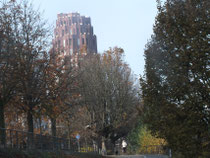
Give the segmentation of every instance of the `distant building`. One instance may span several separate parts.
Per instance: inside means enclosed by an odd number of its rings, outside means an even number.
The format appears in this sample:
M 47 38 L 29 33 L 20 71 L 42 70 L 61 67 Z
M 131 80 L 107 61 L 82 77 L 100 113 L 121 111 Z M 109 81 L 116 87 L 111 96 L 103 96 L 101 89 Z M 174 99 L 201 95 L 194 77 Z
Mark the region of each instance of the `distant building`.
M 94 35 L 93 28 L 91 25 L 91 21 L 90 17 L 82 16 L 81 17 L 79 13 L 74 13 L 64 14 L 62 13 L 57 15 L 56 26 L 54 30 L 54 35 L 53 44 L 54 50 L 58 50 L 62 52 L 61 56 L 74 56 L 74 60 L 75 59 L 75 55 L 80 53 L 84 53 L 85 55 L 89 53 L 97 53 L 97 42 L 96 35 Z M 70 59 L 73 60 L 73 58 Z

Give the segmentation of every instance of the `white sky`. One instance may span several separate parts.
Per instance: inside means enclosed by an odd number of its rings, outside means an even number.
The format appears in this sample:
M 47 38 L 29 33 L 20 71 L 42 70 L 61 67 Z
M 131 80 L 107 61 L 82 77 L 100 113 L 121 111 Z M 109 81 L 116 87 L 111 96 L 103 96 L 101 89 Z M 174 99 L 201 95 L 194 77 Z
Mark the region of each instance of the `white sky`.
M 97 44 L 99 53 L 103 52 L 110 47 L 118 46 L 124 49 L 125 53 L 125 60 L 130 66 L 133 71 L 138 78 L 139 74 L 143 75 L 144 67 L 144 59 L 143 55 L 145 46 L 147 42 L 150 38 L 152 34 L 152 28 L 155 21 L 155 17 L 157 13 L 156 4 L 156 0 L 33 0 L 33 4 L 40 7 L 40 11 L 44 11 L 44 18 L 49 20 L 50 24 L 55 25 L 56 18 L 58 13 L 63 13 L 78 12 L 82 15 L 90 16 L 91 18 L 92 25 L 94 29 L 94 33 L 97 37 Z

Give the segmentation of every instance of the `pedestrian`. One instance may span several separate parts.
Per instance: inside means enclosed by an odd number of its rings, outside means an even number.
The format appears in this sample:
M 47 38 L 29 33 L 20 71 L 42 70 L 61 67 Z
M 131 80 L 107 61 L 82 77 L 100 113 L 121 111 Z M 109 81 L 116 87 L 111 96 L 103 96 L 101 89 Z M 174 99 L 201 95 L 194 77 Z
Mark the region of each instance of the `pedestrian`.
M 127 144 L 125 140 L 124 141 L 123 139 L 122 144 L 123 153 L 126 153 Z

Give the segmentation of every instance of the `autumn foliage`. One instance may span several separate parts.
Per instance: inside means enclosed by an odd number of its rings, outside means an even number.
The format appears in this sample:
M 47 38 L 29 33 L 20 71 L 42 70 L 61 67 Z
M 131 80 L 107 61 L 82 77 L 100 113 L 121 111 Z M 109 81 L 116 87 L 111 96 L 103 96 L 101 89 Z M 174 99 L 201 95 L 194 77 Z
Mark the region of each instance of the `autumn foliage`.
M 63 56 L 63 50 L 51 45 L 51 30 L 46 21 L 42 19 L 42 15 L 38 11 L 34 9 L 32 4 L 26 1 L 5 1 L 0 3 L 0 128 L 4 128 L 32 132 L 27 138 L 27 142 L 31 148 L 33 144 L 33 134 L 39 134 L 50 135 L 56 137 L 74 138 L 79 133 L 86 144 L 93 141 L 105 147 L 107 142 L 114 144 L 116 140 L 127 135 L 136 123 L 136 118 L 138 114 L 139 103 L 138 88 L 135 83 L 132 72 L 128 64 L 123 60 L 124 52 L 122 48 L 114 48 L 104 52 L 102 55 L 96 54 L 87 54 L 85 47 L 80 52 L 76 52 L 71 56 Z M 0 129 L 0 142 L 3 146 L 8 143 L 5 131 Z M 78 60 L 71 60 L 72 58 Z

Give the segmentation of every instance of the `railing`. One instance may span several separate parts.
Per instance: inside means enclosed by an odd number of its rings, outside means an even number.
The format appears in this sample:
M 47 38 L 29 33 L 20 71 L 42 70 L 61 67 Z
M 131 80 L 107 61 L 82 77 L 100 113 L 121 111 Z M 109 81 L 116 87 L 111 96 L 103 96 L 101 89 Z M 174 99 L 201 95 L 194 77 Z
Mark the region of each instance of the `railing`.
M 97 146 L 94 144 L 89 142 L 88 144 L 72 138 L 72 139 L 61 138 L 44 135 L 39 134 L 35 134 L 28 132 L 21 131 L 10 129 L 6 129 L 0 128 L 0 134 L 4 133 L 4 137 L 0 136 L 0 147 L 3 148 L 14 148 L 23 150 L 27 149 L 31 149 L 50 150 L 67 150 L 77 152 L 92 152 L 97 150 L 95 146 Z
M 100 154 L 101 153 L 101 149 L 100 149 L 98 144 L 94 141 L 89 140 L 80 138 L 80 140 L 72 138 L 70 139 L 54 137 L 46 135 L 37 134 L 21 131 L 10 129 L 6 129 L 0 128 L 0 148 L 13 148 L 23 150 L 29 150 L 33 149 L 44 150 L 64 150 L 76 152 L 96 152 Z M 155 154 L 166 155 L 170 155 L 169 150 L 169 149 L 163 146 L 157 145 L 150 145 L 152 146 L 147 146 L 141 147 L 141 151 L 139 151 L 135 154 Z M 115 150 L 114 149 L 113 145 L 107 144 L 107 154 L 116 154 L 116 149 L 118 152 L 118 154 L 121 154 L 121 148 L 120 144 L 116 145 Z

